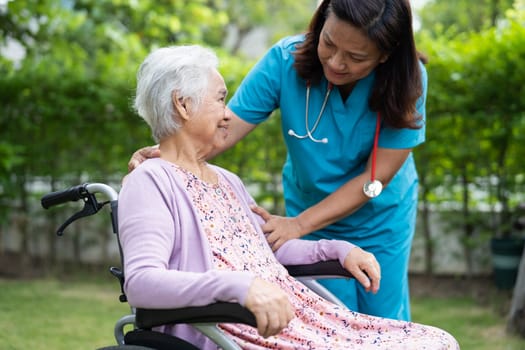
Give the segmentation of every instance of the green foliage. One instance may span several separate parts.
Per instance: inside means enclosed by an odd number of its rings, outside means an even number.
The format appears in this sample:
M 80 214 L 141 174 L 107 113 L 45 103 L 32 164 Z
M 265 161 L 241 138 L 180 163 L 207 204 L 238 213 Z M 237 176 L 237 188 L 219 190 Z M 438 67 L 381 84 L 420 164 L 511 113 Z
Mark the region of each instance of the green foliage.
M 249 32 L 253 29 L 263 27 L 269 32 L 273 42 L 285 35 L 294 34 L 305 31 L 311 17 L 317 5 L 317 0 L 301 1 L 293 1 L 271 0 L 264 1 L 256 0 L 223 0 L 226 6 L 231 21 L 235 24 L 233 27 L 241 36 Z M 233 52 L 237 54 L 239 47 L 239 42 L 233 46 Z
M 317 2 L 237 0 L 148 0 L 140 1 L 118 0 L 17 0 L 8 2 L 4 11 L 0 11 L 0 44 L 14 39 L 23 46 L 26 54 L 21 62 L 12 62 L 0 57 L 0 195 L 0 219 L 4 221 L 12 205 L 34 201 L 23 189 L 37 177 L 52 189 L 58 180 L 70 186 L 84 179 L 103 181 L 124 176 L 130 156 L 138 148 L 152 143 L 148 128 L 130 109 L 135 81 L 135 70 L 148 51 L 159 46 L 187 43 L 198 43 L 217 49 L 221 62 L 220 68 L 231 95 L 254 62 L 242 56 L 238 48 L 246 34 L 255 28 L 267 27 L 272 41 L 279 36 L 303 31 Z M 525 175 L 521 164 L 525 134 L 525 41 L 525 11 L 522 0 L 517 1 L 514 10 L 508 11 L 510 0 L 482 1 L 475 4 L 463 1 L 432 1 L 420 12 L 424 30 L 418 34 L 419 46 L 430 58 L 427 68 L 429 76 L 427 142 L 415 150 L 424 202 L 461 210 L 465 214 L 461 223 L 466 232 L 464 242 L 470 242 L 473 228 L 508 231 L 508 218 L 519 201 L 523 201 Z M 237 173 L 248 183 L 253 184 L 257 200 L 276 213 L 283 213 L 280 183 L 280 173 L 286 152 L 282 137 L 279 114 L 277 113 L 236 146 L 215 160 L 219 164 Z M 225 39 L 233 29 L 239 36 L 234 44 L 224 48 Z M 478 216 L 472 213 L 481 208 L 490 214 Z
M 135 70 L 145 55 L 154 47 L 179 43 L 200 43 L 220 50 L 221 69 L 229 89 L 233 92 L 254 61 L 232 56 L 220 47 L 227 33 L 227 24 L 248 30 L 269 23 L 282 25 L 290 9 L 305 16 L 294 16 L 293 23 L 305 23 L 315 2 L 311 1 L 309 7 L 289 1 L 285 2 L 228 1 L 220 0 L 205 2 L 201 0 L 171 1 L 80 0 L 67 2 L 48 0 L 42 1 L 20 0 L 8 3 L 7 11 L 1 14 L 0 30 L 5 38 L 15 38 L 25 47 L 27 54 L 17 69 L 7 61 L 1 61 L 0 71 L 5 72 L 5 79 L 0 83 L 1 101 L 4 108 L 0 122 L 3 145 L 2 149 L 6 156 L 3 163 L 16 173 L 27 173 L 33 176 L 61 176 L 87 174 L 92 176 L 117 172 L 124 175 L 126 163 L 134 149 L 151 142 L 147 128 L 130 110 L 129 103 L 133 93 Z M 13 145 L 24 145 L 17 149 L 17 157 L 10 156 Z
M 74 2 L 74 10 L 86 13 L 96 25 L 110 26 L 114 30 L 124 33 L 131 33 L 139 38 L 143 45 L 148 48 L 176 43 L 207 43 L 213 46 L 219 46 L 225 33 L 225 26 L 228 22 L 228 16 L 221 1 L 187 0 L 183 1 L 165 0 L 157 1 L 147 0 L 141 1 L 105 0 L 101 1 L 82 0 Z
M 445 28 L 450 32 L 459 33 L 473 31 L 480 31 L 495 26 L 499 20 L 505 17 L 505 13 L 513 4 L 515 0 L 479 0 L 475 2 L 468 0 L 430 0 L 418 14 L 421 21 L 422 27 L 428 30 L 440 32 Z
M 305 26 L 315 5 L 313 0 L 305 4 L 288 1 L 163 0 L 159 1 L 99 0 L 17 0 L 8 2 L 0 11 L 0 46 L 13 40 L 24 48 L 24 58 L 14 63 L 0 56 L 0 103 L 2 107 L 0 114 L 0 223 L 6 223 L 10 213 L 16 212 L 25 217 L 21 241 L 27 242 L 32 232 L 30 217 L 40 194 L 28 190 L 38 179 L 39 191 L 54 190 L 86 181 L 117 181 L 125 175 L 129 158 L 136 149 L 152 142 L 149 129 L 129 108 L 134 89 L 136 68 L 149 51 L 157 47 L 175 44 L 197 43 L 217 49 L 221 62 L 220 68 L 231 95 L 254 62 L 240 55 L 239 44 L 251 30 L 260 26 L 270 26 L 274 35 L 278 32 L 290 34 Z M 277 140 L 278 118 L 273 118 L 266 125 L 256 130 L 245 142 L 217 160 L 221 165 L 238 172 L 247 180 L 256 183 L 261 197 L 271 199 L 275 210 L 282 210 L 281 192 L 278 182 L 285 144 Z M 222 48 L 231 28 L 236 28 L 240 35 L 232 48 Z M 265 186 L 273 178 L 272 186 Z M 30 246 L 24 243 L 23 250 Z
M 521 158 L 525 152 L 523 140 L 525 117 L 525 28 L 523 24 L 523 10 L 516 8 L 500 20 L 497 27 L 491 27 L 475 32 L 463 33 L 422 31 L 419 35 L 420 48 L 430 57 L 427 67 L 429 74 L 429 88 L 427 108 L 427 142 L 415 151 L 424 194 L 423 200 L 440 204 L 442 208 L 451 208 L 451 204 L 463 213 L 463 218 L 457 227 L 463 227 L 463 243 L 477 241 L 476 235 L 487 236 L 512 234 L 512 222 L 517 204 L 523 201 L 524 183 Z

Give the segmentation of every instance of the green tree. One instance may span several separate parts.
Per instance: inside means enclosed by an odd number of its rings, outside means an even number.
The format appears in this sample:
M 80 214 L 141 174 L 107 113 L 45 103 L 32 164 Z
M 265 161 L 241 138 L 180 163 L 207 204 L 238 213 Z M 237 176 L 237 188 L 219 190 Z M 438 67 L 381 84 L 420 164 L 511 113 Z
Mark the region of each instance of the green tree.
M 0 194 L 0 219 L 4 228 L 8 223 L 8 214 L 18 213 L 24 253 L 29 256 L 37 230 L 32 229 L 35 206 L 39 196 L 30 187 L 37 179 L 52 190 L 86 181 L 119 181 L 126 172 L 128 158 L 137 148 L 152 143 L 148 128 L 129 108 L 135 83 L 135 70 L 148 52 L 155 47 L 174 44 L 198 43 L 218 50 L 221 60 L 220 70 L 224 74 L 229 91 L 233 92 L 254 61 L 232 53 L 231 49 L 221 47 L 231 25 L 247 30 L 272 23 L 273 32 L 287 33 L 286 16 L 294 10 L 293 27 L 301 22 L 299 12 L 307 13 L 310 7 L 290 1 L 249 2 L 188 0 L 182 1 L 69 0 L 17 0 L 8 2 L 0 11 L 0 46 L 13 39 L 24 48 L 25 57 L 15 64 L 0 57 L 0 102 L 3 108 L 0 113 Z M 282 142 L 268 143 L 267 132 L 276 135 L 277 118 L 273 118 L 267 125 L 257 129 L 247 141 L 216 160 L 227 168 L 242 169 L 246 179 L 261 183 L 276 178 L 283 160 L 275 156 L 285 151 Z M 272 197 L 277 208 L 280 196 L 278 185 L 274 183 L 274 187 L 259 186 L 261 198 Z M 92 239 L 83 239 L 77 233 L 75 251 L 81 252 L 81 243 Z M 251 12 L 237 12 L 235 5 L 250 5 Z M 55 238 L 50 235 L 49 245 L 54 253 Z
M 431 56 L 428 66 L 430 87 L 427 108 L 428 115 L 427 144 L 415 151 L 419 170 L 422 175 L 423 206 L 428 206 L 430 201 L 439 202 L 448 199 L 453 203 L 461 203 L 460 210 L 462 214 L 458 223 L 463 229 L 463 241 L 468 269 L 472 271 L 471 247 L 488 235 L 509 233 L 510 218 L 523 190 L 523 170 L 518 164 L 520 156 L 524 152 L 522 139 L 524 118 L 524 90 L 525 83 L 522 64 L 525 58 L 524 41 L 525 35 L 523 21 L 517 20 L 517 14 L 521 13 L 516 6 L 498 26 L 485 29 L 478 33 L 473 32 L 453 35 L 443 32 L 430 35 L 424 31 L 419 36 L 422 48 Z M 479 215 L 480 208 L 489 208 L 488 215 Z
M 425 5 L 418 13 L 422 28 L 440 34 L 444 29 L 448 32 L 457 33 L 473 31 L 480 31 L 497 25 L 498 21 L 505 18 L 505 14 L 508 9 L 512 8 L 514 0 L 480 0 L 475 2 L 467 0 L 430 0 Z

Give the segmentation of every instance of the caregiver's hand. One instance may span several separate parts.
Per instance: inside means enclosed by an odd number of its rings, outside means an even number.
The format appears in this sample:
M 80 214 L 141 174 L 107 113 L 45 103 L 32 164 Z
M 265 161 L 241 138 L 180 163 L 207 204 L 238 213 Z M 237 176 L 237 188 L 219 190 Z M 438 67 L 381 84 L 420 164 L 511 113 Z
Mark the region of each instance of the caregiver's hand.
M 160 151 L 158 145 L 153 145 L 155 146 L 147 146 L 140 149 L 133 153 L 132 157 L 128 163 L 128 171 L 130 172 L 140 165 L 142 162 L 149 158 L 155 158 L 160 157 Z
M 381 269 L 379 264 L 374 255 L 356 246 L 351 249 L 344 261 L 343 267 L 351 273 L 358 282 L 362 284 L 367 292 L 377 293 L 380 287 Z
M 291 239 L 300 238 L 302 235 L 302 228 L 296 217 L 284 217 L 270 214 L 267 210 L 259 206 L 252 206 L 252 211 L 262 217 L 265 222 L 261 227 L 266 236 L 266 238 L 273 251 L 277 251 L 285 242 Z

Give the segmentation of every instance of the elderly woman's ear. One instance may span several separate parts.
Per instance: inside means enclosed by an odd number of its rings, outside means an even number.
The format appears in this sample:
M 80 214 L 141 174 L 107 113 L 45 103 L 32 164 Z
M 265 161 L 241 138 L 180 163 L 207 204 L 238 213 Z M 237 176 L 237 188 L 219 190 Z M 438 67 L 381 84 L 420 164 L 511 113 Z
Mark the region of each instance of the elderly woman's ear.
M 179 116 L 181 119 L 185 120 L 189 119 L 189 114 L 191 103 L 191 99 L 187 97 L 178 97 L 177 92 L 173 92 L 172 95 L 172 100 L 173 106 L 177 116 Z

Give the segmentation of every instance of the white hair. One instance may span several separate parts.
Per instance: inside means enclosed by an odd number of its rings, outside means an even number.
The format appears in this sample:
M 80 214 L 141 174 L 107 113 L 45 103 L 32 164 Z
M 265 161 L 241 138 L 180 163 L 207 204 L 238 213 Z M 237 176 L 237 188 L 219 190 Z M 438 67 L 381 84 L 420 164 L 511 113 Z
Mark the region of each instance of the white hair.
M 137 73 L 137 85 L 133 107 L 140 117 L 150 126 L 154 140 L 158 142 L 163 138 L 172 134 L 181 126 L 177 121 L 172 99 L 174 94 L 179 98 L 190 98 L 193 108 L 198 108 L 206 92 L 210 71 L 218 67 L 218 58 L 212 50 L 196 45 L 184 45 L 156 49 L 147 56 L 140 66 Z

